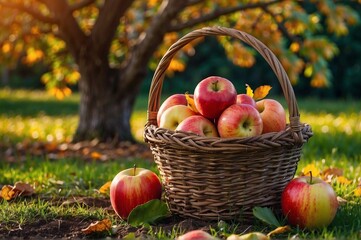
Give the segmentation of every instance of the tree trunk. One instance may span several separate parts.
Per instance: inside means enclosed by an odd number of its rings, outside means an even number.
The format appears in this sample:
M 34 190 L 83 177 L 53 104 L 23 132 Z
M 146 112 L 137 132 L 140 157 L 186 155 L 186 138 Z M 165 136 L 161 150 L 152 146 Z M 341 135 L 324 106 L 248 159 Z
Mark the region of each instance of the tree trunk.
M 103 142 L 110 141 L 116 142 L 123 141 L 135 142 L 131 132 L 130 119 L 134 103 L 140 87 L 134 86 L 130 89 L 125 89 L 125 94 L 120 94 L 117 86 L 120 81 L 120 74 L 119 70 L 112 69 L 107 65 L 108 61 L 104 61 L 104 64 L 91 60 L 87 60 L 85 64 L 79 64 L 80 73 L 82 77 L 79 83 L 80 98 L 79 123 L 74 137 L 74 141 L 78 141 L 94 139 L 98 139 Z

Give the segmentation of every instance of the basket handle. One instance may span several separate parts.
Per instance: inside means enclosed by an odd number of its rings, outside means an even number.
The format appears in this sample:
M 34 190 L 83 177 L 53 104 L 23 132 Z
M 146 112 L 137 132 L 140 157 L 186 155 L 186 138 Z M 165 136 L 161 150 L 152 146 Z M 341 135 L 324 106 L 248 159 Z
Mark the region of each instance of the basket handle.
M 160 61 L 154 73 L 150 88 L 148 102 L 147 122 L 145 126 L 153 125 L 157 125 L 157 115 L 160 105 L 161 92 L 165 73 L 171 61 L 177 52 L 194 39 L 206 36 L 229 36 L 245 42 L 259 52 L 268 63 L 274 72 L 278 79 L 288 106 L 290 127 L 295 142 L 300 143 L 304 142 L 301 130 L 300 116 L 296 99 L 291 83 L 283 67 L 273 52 L 263 43 L 251 35 L 241 31 L 224 27 L 216 26 L 214 27 L 207 27 L 190 32 L 181 38 L 170 47 Z

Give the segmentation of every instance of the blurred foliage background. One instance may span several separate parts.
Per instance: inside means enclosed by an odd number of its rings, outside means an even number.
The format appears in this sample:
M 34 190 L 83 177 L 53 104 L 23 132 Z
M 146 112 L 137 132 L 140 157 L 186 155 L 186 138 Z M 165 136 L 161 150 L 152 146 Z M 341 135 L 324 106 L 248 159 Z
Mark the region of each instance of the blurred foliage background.
M 239 91 L 244 91 L 244 84 L 248 83 L 252 86 L 257 86 L 261 84 L 269 84 L 273 86 L 272 93 L 281 94 L 279 86 L 273 73 L 266 63 L 260 56 L 255 55 L 253 61 L 258 63 L 251 67 L 252 63 L 236 63 L 227 57 L 227 49 L 217 40 L 210 38 L 206 38 L 194 47 L 194 52 L 190 55 L 182 55 L 179 61 L 174 63 L 173 70 L 168 74 L 169 78 L 165 82 L 163 90 L 166 94 L 191 91 L 199 80 L 209 75 L 221 75 L 234 80 Z M 329 61 L 328 72 L 319 78 L 327 77 L 327 83 L 315 84 L 315 76 L 311 77 L 313 69 L 306 66 L 302 69 L 303 73 L 298 76 L 298 80 L 294 82 L 294 88 L 297 96 L 309 96 L 325 98 L 360 98 L 359 90 L 361 86 L 361 24 L 354 24 L 345 29 L 338 25 L 336 30 L 330 32 L 330 23 L 321 19 L 319 30 L 322 35 L 326 36 L 329 41 L 335 43 L 336 48 L 330 45 L 330 54 L 336 56 Z M 55 58 L 56 52 L 63 49 L 63 44 L 55 39 L 48 38 L 47 44 L 52 44 L 58 47 L 50 52 L 41 52 L 35 43 L 32 48 L 25 48 L 20 52 L 17 61 L 8 62 L 5 53 L 0 64 L 0 87 L 43 89 L 47 84 L 49 89 L 53 87 L 49 82 L 60 72 L 67 77 L 67 82 L 72 91 L 77 91 L 76 83 L 79 78 L 78 72 L 74 72 L 66 66 L 70 59 L 60 57 L 60 61 L 51 62 L 43 61 L 45 53 L 50 60 Z M 157 62 L 153 61 L 149 66 L 147 76 L 141 87 L 140 95 L 147 95 L 154 70 Z M 360 1 L 341 1 L 355 12 L 361 13 L 361 6 Z M 1 49 L 3 53 L 8 51 L 9 46 L 2 42 Z M 71 93 L 64 92 L 56 97 L 61 98 Z M 308 8 L 309 12 L 314 12 L 314 7 L 310 4 Z M 178 36 L 167 36 L 168 41 Z M 36 34 L 36 29 L 29 29 Z M 53 95 L 57 95 L 57 91 L 53 91 Z M 316 52 L 316 46 L 312 49 Z M 243 52 L 247 56 L 248 52 Z

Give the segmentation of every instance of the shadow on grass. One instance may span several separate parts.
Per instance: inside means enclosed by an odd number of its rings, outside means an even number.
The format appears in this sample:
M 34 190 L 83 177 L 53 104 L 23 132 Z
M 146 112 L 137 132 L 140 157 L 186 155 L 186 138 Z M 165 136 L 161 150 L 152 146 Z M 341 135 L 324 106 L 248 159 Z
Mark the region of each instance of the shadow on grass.
M 16 100 L 0 99 L 0 114 L 8 116 L 15 116 L 34 117 L 40 114 L 51 116 L 57 116 L 74 115 L 78 113 L 78 103 L 74 101 L 65 101 L 51 100 L 17 99 Z

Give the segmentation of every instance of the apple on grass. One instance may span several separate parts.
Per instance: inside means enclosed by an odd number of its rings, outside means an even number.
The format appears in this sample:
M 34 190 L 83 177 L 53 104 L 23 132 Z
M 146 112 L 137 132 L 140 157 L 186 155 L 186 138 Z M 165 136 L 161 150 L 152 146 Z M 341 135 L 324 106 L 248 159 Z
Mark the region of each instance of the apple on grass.
M 227 108 L 221 115 L 218 120 L 217 127 L 219 135 L 223 138 L 240 137 L 249 137 L 259 135 L 262 133 L 262 128 L 263 126 L 261 117 L 259 113 L 255 108 L 248 104 L 234 104 Z
M 177 105 L 183 105 L 187 106 L 187 100 L 185 94 L 174 94 L 170 96 L 161 104 L 161 105 L 158 111 L 157 116 L 157 123 L 159 127 L 160 121 L 161 115 L 162 115 L 164 111 L 168 109 L 169 107 Z
M 232 105 L 236 103 L 237 95 L 236 89 L 232 83 L 228 79 L 217 76 L 211 76 L 204 79 L 198 83 L 195 89 L 194 94 L 194 99 L 195 105 L 200 114 L 210 119 L 215 119 L 219 117 L 223 110 Z
M 189 106 L 181 105 L 170 106 L 167 110 L 165 110 L 160 119 L 159 127 L 168 129 L 173 130 L 175 130 L 182 121 L 188 117 L 195 115 L 197 114 L 188 107 Z
M 139 205 L 143 204 L 151 200 L 156 199 L 160 199 L 162 194 L 162 186 L 160 181 L 157 175 L 153 172 L 147 169 L 134 167 L 122 171 L 117 174 L 113 179 L 110 186 L 110 198 L 112 207 L 118 216 L 125 220 L 133 209 Z
M 237 104 L 248 104 L 256 108 L 256 101 L 250 96 L 246 94 L 238 94 L 237 97 Z
M 262 119 L 263 125 L 263 132 L 261 133 L 277 132 L 285 130 L 286 126 L 286 114 L 284 109 L 282 105 L 277 101 L 273 99 L 264 99 L 256 102 L 256 107 L 257 109 L 260 113 Z
M 287 218 L 288 222 L 292 225 L 298 226 L 302 228 L 313 229 L 325 227 L 329 225 L 333 220 L 336 214 L 338 206 L 337 196 L 332 187 L 320 178 L 312 177 L 312 173 L 311 176 L 304 176 L 293 179 L 287 184 L 282 194 L 281 198 L 282 212 Z
M 192 230 L 178 237 L 177 240 L 216 240 L 219 238 L 214 237 L 208 233 L 202 230 Z
M 180 123 L 176 129 L 177 130 L 188 132 L 191 132 L 201 136 L 212 137 L 218 137 L 218 133 L 216 128 L 214 124 L 208 119 L 203 116 L 199 115 L 194 115 L 185 119 Z

